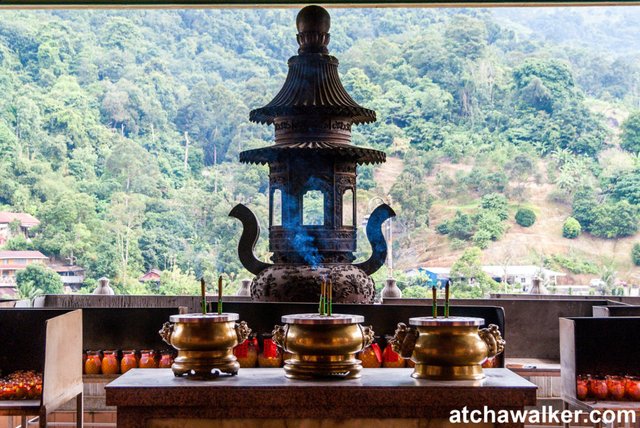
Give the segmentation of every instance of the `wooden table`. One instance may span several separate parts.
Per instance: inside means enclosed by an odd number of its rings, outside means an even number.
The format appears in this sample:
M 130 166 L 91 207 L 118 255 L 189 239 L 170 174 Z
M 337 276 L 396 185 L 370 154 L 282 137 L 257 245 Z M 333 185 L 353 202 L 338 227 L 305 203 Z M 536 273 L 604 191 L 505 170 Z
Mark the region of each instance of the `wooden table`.
M 197 381 L 174 377 L 170 369 L 133 369 L 106 386 L 107 405 L 117 406 L 118 427 L 206 427 L 216 420 L 217 426 L 229 427 L 246 426 L 295 427 L 299 426 L 312 427 L 334 426 L 347 427 L 419 427 L 429 420 L 429 426 L 448 426 L 450 413 L 453 409 L 482 409 L 484 405 L 493 410 L 518 410 L 536 403 L 536 386 L 507 369 L 485 369 L 487 377 L 480 381 L 441 381 L 417 380 L 410 377 L 412 369 L 364 369 L 360 379 L 303 381 L 286 379 L 282 369 L 241 369 L 238 376 L 206 381 Z M 520 423 L 501 426 L 522 426 Z

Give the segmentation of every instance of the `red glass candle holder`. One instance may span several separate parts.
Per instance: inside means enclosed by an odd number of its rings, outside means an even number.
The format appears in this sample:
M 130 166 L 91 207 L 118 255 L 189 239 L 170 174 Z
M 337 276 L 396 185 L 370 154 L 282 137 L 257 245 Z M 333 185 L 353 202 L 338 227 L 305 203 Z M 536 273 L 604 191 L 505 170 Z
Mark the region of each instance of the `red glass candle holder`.
M 120 370 L 122 375 L 131 369 L 138 367 L 138 361 L 134 350 L 123 350 L 123 355 L 120 364 Z
M 580 375 L 582 376 L 578 376 L 577 380 L 576 391 L 576 395 L 579 400 L 585 400 L 587 397 L 589 392 L 588 381 L 588 376 L 584 376 Z
M 101 366 L 102 374 L 109 375 L 119 374 L 119 366 L 115 350 L 104 350 L 103 355 Z
M 87 351 L 87 357 L 85 361 L 84 368 L 85 374 L 90 375 L 101 374 L 102 370 L 102 365 L 100 355 L 100 351 Z
M 174 360 L 173 355 L 171 351 L 165 351 L 161 353 L 161 357 L 158 366 L 160 368 L 171 368 L 172 365 Z
M 626 396 L 630 399 L 634 401 L 640 401 L 640 377 L 630 376 L 625 376 L 625 388 Z
M 391 345 L 387 345 L 384 350 L 382 354 L 382 367 L 387 368 L 398 368 L 405 367 L 405 360 L 400 357 L 400 355 L 393 350 Z
M 606 376 L 606 381 L 609 395 L 610 399 L 618 401 L 623 400 L 625 396 L 626 391 L 625 390 L 625 381 L 624 377 L 620 376 Z
M 155 354 L 154 351 L 150 350 L 142 350 L 141 353 L 139 364 L 139 368 L 157 368 L 158 364 L 155 358 Z
M 280 351 L 273 340 L 266 337 L 263 341 L 263 352 L 258 355 L 258 366 L 262 368 L 276 368 L 281 367 L 283 359 L 282 355 Z
M 601 377 L 592 377 L 589 381 L 589 394 L 593 397 L 598 400 L 607 400 L 609 393 L 606 380 Z

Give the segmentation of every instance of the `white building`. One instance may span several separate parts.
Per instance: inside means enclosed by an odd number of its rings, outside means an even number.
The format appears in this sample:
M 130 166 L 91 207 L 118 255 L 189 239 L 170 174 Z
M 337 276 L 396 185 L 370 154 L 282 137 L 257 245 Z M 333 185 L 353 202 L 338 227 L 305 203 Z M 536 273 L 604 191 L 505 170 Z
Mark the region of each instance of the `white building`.
M 566 275 L 563 273 L 533 265 L 520 265 L 510 266 L 489 265 L 482 266 L 482 270 L 494 280 L 500 282 L 505 282 L 511 284 L 521 284 L 525 290 L 530 289 L 534 278 L 541 278 L 547 285 L 557 285 L 557 278 Z M 445 267 L 422 267 L 418 270 L 425 273 L 435 280 L 443 284 L 451 278 L 450 274 L 451 268 Z

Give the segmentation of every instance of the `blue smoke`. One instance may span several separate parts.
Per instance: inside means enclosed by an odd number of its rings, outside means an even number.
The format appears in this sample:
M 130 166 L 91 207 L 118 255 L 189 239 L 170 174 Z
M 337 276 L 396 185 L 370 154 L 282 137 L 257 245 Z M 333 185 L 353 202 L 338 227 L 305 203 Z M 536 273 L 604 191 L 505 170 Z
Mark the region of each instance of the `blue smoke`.
M 316 268 L 321 263 L 322 259 L 317 248 L 314 244 L 314 238 L 305 231 L 303 226 L 294 228 L 295 232 L 292 242 L 292 245 L 296 252 L 303 258 L 305 262 L 313 268 Z
M 309 232 L 308 226 L 300 224 L 287 224 L 283 221 L 283 227 L 292 232 L 291 245 L 292 249 L 303 259 L 305 263 L 309 265 L 313 268 L 317 268 L 323 260 L 316 245 L 313 237 Z M 305 187 L 309 191 L 322 189 L 324 182 L 320 179 L 316 177 L 311 177 Z M 283 192 L 283 202 L 282 200 L 283 210 L 289 211 L 295 211 L 294 200 Z M 324 223 L 325 199 L 328 196 L 323 191 L 322 213 L 323 219 L 322 224 Z M 300 213 L 300 220 L 304 217 L 303 213 Z M 292 205 L 287 206 L 287 201 Z M 304 209 L 304 207 L 299 208 Z

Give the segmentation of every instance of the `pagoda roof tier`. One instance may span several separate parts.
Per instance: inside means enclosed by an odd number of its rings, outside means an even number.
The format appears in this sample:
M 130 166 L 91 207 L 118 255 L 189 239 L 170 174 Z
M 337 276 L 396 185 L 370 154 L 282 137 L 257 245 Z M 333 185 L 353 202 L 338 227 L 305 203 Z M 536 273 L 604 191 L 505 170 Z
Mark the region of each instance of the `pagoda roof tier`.
M 325 54 L 305 54 L 292 57 L 289 61 L 289 72 L 282 88 L 272 101 L 265 106 L 251 111 L 249 117 L 252 122 L 267 124 L 272 124 L 277 117 L 322 116 L 326 118 L 338 117 L 350 119 L 354 124 L 371 123 L 376 121 L 376 112 L 363 107 L 356 103 L 347 92 L 341 83 L 338 73 L 338 61 L 335 57 Z
M 318 155 L 325 155 L 362 164 L 378 164 L 386 162 L 386 154 L 382 151 L 345 144 L 319 141 L 320 142 L 308 142 L 284 143 L 262 148 L 244 151 L 240 153 L 240 160 L 242 163 L 265 164 L 272 162 L 285 157 L 294 157 Z

